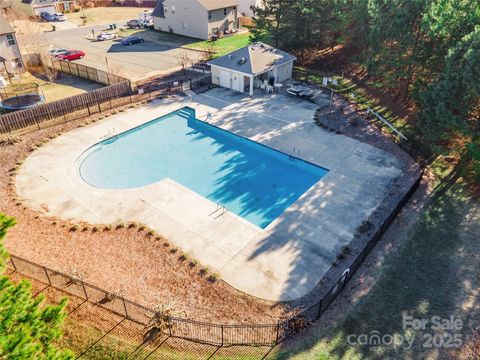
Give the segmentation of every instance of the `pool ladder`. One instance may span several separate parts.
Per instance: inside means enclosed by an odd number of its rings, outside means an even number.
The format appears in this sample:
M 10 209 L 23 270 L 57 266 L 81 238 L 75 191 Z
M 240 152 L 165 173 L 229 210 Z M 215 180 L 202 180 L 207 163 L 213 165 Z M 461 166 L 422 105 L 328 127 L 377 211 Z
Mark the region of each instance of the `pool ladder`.
M 220 211 L 222 212 L 216 216 L 215 215 L 215 219 L 221 216 L 227 212 L 228 212 L 228 209 L 223 205 L 219 203 L 216 203 L 216 210 L 209 214 L 209 216 L 215 214 Z
M 115 133 L 115 128 L 111 128 L 110 130 L 109 128 L 107 134 L 104 135 L 100 137 L 100 140 L 103 140 L 108 138 L 113 137 L 113 136 Z
M 294 160 L 296 159 L 295 155 L 299 157 L 300 155 L 300 149 L 296 149 L 294 146 L 293 151 L 293 155 L 289 155 L 289 160 L 295 161 Z

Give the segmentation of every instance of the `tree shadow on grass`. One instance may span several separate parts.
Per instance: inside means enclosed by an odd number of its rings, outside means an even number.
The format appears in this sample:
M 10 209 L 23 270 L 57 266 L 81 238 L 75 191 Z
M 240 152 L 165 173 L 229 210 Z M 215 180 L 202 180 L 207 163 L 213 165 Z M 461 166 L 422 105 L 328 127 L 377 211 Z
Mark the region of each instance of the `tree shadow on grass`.
M 474 239 L 478 226 L 475 222 L 476 217 L 466 216 L 471 210 L 469 202 L 461 186 L 453 185 L 448 191 L 442 190 L 442 195 L 433 197 L 427 209 L 413 229 L 406 242 L 386 259 L 384 270 L 370 292 L 360 300 L 342 322 L 326 334 L 320 331 L 310 331 L 310 335 L 297 349 L 289 349 L 278 356 L 283 360 L 306 351 L 305 358 L 364 358 L 375 359 L 398 358 L 424 358 L 434 353 L 435 349 L 423 347 L 429 334 L 435 335 L 429 323 L 424 331 L 405 330 L 402 326 L 402 316 L 411 316 L 418 319 L 430 319 L 434 316 L 448 318 L 453 315 L 461 318 L 465 325 L 461 332 L 465 341 L 465 334 L 470 332 L 467 323 L 472 319 L 465 306 L 466 300 L 466 288 L 477 288 L 478 277 L 475 273 L 475 268 L 468 265 L 471 261 L 472 251 L 479 250 Z M 407 349 L 405 344 L 396 347 L 380 345 L 373 350 L 370 345 L 349 345 L 348 335 L 356 335 L 350 339 L 356 341 L 361 334 L 373 335 L 374 330 L 381 336 L 387 334 L 407 337 L 414 340 L 411 349 Z M 479 306 L 478 296 L 472 291 L 468 297 L 468 308 L 473 309 Z M 441 352 L 448 355 L 448 349 Z

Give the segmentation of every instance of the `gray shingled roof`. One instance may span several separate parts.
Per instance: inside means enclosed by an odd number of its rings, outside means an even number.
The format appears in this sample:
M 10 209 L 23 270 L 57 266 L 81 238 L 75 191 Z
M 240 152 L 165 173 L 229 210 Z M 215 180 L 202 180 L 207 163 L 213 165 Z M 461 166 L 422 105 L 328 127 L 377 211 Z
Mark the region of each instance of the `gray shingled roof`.
M 208 62 L 212 65 L 230 69 L 239 72 L 252 75 L 257 75 L 265 72 L 276 66 L 295 60 L 297 58 L 290 54 L 260 42 L 256 42 L 246 47 L 237 50 L 231 53 Z
M 11 33 L 15 33 L 14 29 L 12 27 L 7 20 L 4 15 L 0 13 L 0 35 L 10 34 Z
M 152 17 L 159 17 L 163 18 L 165 17 L 164 10 L 164 0 L 157 0 L 153 11 L 152 13 Z
M 208 10 L 213 10 L 230 7 L 238 6 L 238 2 L 234 0 L 198 0 L 202 5 L 204 7 Z

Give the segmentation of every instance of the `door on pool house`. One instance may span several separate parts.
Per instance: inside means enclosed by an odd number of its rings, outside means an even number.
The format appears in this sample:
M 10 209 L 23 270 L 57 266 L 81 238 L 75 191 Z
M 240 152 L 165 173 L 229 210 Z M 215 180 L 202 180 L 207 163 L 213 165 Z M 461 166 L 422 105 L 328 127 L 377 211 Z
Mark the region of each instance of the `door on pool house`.
M 241 82 L 241 76 L 235 73 L 231 73 L 231 89 L 239 92 L 243 92 Z
M 219 83 L 220 86 L 223 87 L 227 88 L 231 88 L 230 75 L 230 74 L 228 71 L 220 70 Z

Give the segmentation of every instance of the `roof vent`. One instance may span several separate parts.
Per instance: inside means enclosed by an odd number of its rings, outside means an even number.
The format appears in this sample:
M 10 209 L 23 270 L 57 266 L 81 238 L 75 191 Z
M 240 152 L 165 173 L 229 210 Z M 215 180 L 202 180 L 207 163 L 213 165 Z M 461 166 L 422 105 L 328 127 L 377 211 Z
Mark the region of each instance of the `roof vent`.
M 239 64 L 243 64 L 247 62 L 247 59 L 244 57 L 242 57 L 238 62 Z
M 229 60 L 233 59 L 232 58 L 232 55 L 230 53 L 228 56 Z

